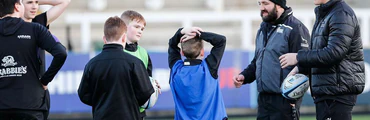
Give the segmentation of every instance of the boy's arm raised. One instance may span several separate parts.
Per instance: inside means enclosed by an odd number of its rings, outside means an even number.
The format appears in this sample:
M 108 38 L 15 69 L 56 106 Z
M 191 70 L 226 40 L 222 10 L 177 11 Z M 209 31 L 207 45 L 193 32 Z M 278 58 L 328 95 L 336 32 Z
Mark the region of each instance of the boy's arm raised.
M 182 28 L 180 28 L 171 39 L 170 38 L 168 45 L 169 43 L 168 54 L 168 63 L 171 70 L 173 66 L 176 62 L 176 61 L 181 60 L 180 48 L 178 46 L 179 42 L 180 44 L 180 39 L 183 35 L 181 33 Z
M 211 75 L 215 78 L 217 79 L 218 77 L 218 69 L 224 52 L 226 45 L 226 37 L 222 35 L 217 34 L 209 32 L 201 32 L 200 38 L 207 42 L 208 42 L 213 46 L 209 55 L 205 59 L 207 63 L 210 70 Z
M 54 6 L 52 7 L 46 12 L 47 16 L 47 25 L 48 25 L 59 17 L 65 10 L 70 2 L 70 0 L 39 0 L 39 4 L 42 5 L 50 5 Z

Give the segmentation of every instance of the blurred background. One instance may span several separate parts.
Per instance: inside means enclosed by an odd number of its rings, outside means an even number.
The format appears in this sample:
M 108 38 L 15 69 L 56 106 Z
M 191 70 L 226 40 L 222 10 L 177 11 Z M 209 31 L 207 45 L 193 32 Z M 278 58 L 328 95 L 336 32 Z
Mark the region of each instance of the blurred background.
M 220 67 L 219 74 L 220 82 L 227 112 L 231 119 L 255 119 L 257 103 L 257 92 L 255 83 L 245 85 L 239 89 L 235 89 L 231 77 L 236 75 L 249 64 L 254 55 L 255 41 L 255 36 L 261 22 L 259 7 L 256 0 L 72 0 L 67 9 L 56 21 L 50 25 L 50 31 L 69 49 L 69 54 L 66 63 L 54 79 L 49 85 L 49 89 L 51 94 L 51 119 L 72 119 L 76 120 L 87 119 L 91 119 L 91 107 L 87 106 L 80 102 L 77 94 L 77 90 L 80 82 L 84 67 L 88 60 L 100 52 L 103 45 L 103 26 L 106 19 L 112 16 L 120 16 L 123 11 L 131 9 L 140 12 L 148 22 L 142 37 L 138 44 L 147 49 L 153 63 L 153 77 L 158 80 L 162 87 L 162 94 L 160 95 L 156 105 L 151 109 L 147 110 L 147 119 L 172 119 L 174 112 L 174 105 L 172 95 L 169 86 L 169 70 L 167 60 L 167 55 L 168 41 L 180 27 L 189 26 L 196 26 L 200 27 L 204 30 L 221 34 L 227 36 L 227 47 Z M 345 0 L 355 11 L 360 22 L 366 63 L 366 84 L 365 91 L 358 98 L 357 104 L 353 110 L 354 116 L 353 120 L 370 120 L 370 49 L 370 0 Z M 311 32 L 315 18 L 313 0 L 287 0 L 287 5 L 293 8 L 293 15 L 303 22 Z M 301 112 L 305 119 L 315 119 L 315 109 L 313 101 L 308 92 L 304 97 L 302 105 Z M 42 6 L 40 12 L 47 10 L 50 6 Z M 205 43 L 206 52 L 210 50 L 211 46 Z M 51 55 L 47 56 L 48 63 L 50 63 Z

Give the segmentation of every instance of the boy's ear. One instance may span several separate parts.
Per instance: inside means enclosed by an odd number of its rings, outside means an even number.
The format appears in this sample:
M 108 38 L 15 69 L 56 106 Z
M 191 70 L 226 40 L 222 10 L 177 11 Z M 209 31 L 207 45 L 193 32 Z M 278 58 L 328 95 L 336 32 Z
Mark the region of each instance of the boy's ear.
M 204 55 L 204 49 L 202 49 L 200 55 L 202 58 Z
M 122 37 L 122 43 L 125 44 L 126 44 L 126 34 L 124 33 Z
M 106 38 L 107 37 L 103 36 L 104 44 L 107 44 Z

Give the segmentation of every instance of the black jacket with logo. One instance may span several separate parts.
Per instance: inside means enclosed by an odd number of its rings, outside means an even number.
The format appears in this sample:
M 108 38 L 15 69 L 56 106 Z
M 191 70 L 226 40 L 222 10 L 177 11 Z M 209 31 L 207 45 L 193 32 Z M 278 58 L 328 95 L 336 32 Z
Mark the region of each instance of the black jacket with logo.
M 25 22 L 19 18 L 7 17 L 0 20 L 0 57 L 1 61 L 0 72 L 0 109 L 17 109 L 40 110 L 46 110 L 43 106 L 44 102 L 45 92 L 41 84 L 47 85 L 54 77 L 63 65 L 65 61 L 67 54 L 64 46 L 56 42 L 46 28 L 38 24 Z M 39 77 L 40 69 L 40 65 L 37 53 L 37 48 L 42 48 L 49 52 L 54 57 L 50 66 L 43 76 Z
M 82 102 L 88 105 L 92 106 L 93 118 L 97 120 L 137 120 L 142 119 L 140 115 L 139 108 L 142 105 L 147 101 L 154 91 L 152 84 L 151 84 L 146 70 L 142 61 L 136 57 L 129 54 L 123 51 L 123 46 L 118 44 L 107 44 L 103 46 L 103 51 L 92 59 L 86 64 L 81 82 L 78 91 L 79 97 Z
M 300 68 L 300 72 L 307 72 L 304 68 L 311 68 L 309 72 L 311 73 L 311 85 L 312 95 L 316 98 L 315 103 L 325 99 L 334 99 L 347 104 L 354 105 L 356 101 L 356 95 L 361 93 L 364 89 L 365 79 L 364 61 L 362 41 L 360 35 L 360 27 L 354 11 L 342 0 L 332 0 L 327 3 L 319 6 L 315 10 L 317 19 L 312 32 L 312 45 L 310 51 L 299 51 L 297 57 Z
M 256 48 L 254 57 L 252 61 L 247 68 L 240 73 L 245 77 L 244 84 L 253 82 L 255 79 L 257 82 L 257 88 L 258 92 L 265 93 L 281 94 L 280 86 L 285 78 L 293 68 L 295 66 L 288 67 L 284 69 L 281 68 L 279 57 L 284 54 L 289 53 L 295 53 L 302 49 L 308 49 L 310 37 L 307 29 L 303 23 L 293 16 L 293 12 L 291 8 L 287 8 L 284 12 L 274 23 L 262 22 L 261 24 L 261 28 L 258 30 L 256 38 Z

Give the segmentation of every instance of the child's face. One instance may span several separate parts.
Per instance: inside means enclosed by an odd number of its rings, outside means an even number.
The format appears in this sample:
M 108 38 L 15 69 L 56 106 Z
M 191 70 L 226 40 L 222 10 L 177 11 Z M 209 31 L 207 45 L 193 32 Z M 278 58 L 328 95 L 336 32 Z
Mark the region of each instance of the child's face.
M 25 19 L 34 19 L 36 15 L 39 8 L 38 0 L 24 0 L 22 1 L 25 9 L 24 16 Z
M 145 27 L 143 22 L 139 22 L 136 20 L 134 20 L 130 22 L 127 27 L 127 42 L 131 43 L 135 43 L 139 41 L 145 28 Z

